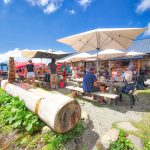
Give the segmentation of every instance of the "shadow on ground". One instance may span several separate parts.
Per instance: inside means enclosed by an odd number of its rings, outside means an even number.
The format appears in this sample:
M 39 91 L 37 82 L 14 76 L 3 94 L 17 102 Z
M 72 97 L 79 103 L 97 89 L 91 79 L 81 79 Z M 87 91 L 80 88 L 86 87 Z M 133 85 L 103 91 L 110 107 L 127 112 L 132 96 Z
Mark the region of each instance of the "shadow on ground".
M 96 143 L 99 138 L 99 134 L 92 130 L 94 127 L 93 123 L 90 119 L 90 123 L 88 127 L 80 138 L 73 139 L 73 140 L 66 145 L 65 149 L 68 150 L 82 150 L 80 149 L 92 150 L 95 146 L 96 148 Z

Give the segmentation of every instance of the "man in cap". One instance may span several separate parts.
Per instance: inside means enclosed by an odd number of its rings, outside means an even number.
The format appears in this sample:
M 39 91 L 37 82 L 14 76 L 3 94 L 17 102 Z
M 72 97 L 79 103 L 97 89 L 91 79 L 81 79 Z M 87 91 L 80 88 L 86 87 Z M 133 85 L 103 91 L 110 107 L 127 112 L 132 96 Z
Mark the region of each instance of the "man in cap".
M 83 88 L 84 92 L 95 92 L 99 91 L 99 87 L 96 86 L 96 80 L 97 80 L 95 75 L 94 74 L 94 68 L 91 67 L 88 72 L 84 75 L 83 82 Z

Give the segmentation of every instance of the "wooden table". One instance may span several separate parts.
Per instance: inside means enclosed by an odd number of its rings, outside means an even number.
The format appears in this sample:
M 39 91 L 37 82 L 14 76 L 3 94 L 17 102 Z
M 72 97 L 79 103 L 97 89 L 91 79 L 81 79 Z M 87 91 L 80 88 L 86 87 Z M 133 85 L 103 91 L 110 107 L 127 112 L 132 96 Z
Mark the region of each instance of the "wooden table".
M 75 80 L 78 84 L 80 88 L 82 81 L 83 83 L 83 78 L 77 78 L 73 79 L 74 82 Z
M 126 84 L 124 82 L 120 82 L 110 81 L 103 82 L 97 81 L 97 83 L 99 86 L 104 85 L 104 86 L 109 87 L 109 93 L 113 93 L 114 88 L 115 89 L 118 90 L 119 88 L 124 86 Z

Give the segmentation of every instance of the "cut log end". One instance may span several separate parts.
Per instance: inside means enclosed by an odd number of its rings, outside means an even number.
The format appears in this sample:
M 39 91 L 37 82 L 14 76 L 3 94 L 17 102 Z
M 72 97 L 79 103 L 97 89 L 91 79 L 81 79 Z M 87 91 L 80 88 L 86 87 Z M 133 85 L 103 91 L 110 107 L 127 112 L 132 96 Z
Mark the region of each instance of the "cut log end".
M 79 103 L 77 101 L 73 101 L 69 103 L 68 103 L 64 106 L 62 108 L 57 115 L 55 119 L 55 123 L 54 128 L 55 126 L 54 130 L 57 132 L 61 133 L 65 133 L 69 131 L 74 128 L 79 121 L 81 117 L 81 109 Z

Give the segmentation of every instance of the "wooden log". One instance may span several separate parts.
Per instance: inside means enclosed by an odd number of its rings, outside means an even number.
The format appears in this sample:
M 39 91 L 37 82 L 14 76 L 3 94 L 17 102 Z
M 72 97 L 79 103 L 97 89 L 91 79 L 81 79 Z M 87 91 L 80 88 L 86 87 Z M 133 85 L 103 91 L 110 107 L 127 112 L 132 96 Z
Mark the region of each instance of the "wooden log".
M 14 59 L 15 58 L 11 57 L 9 59 L 9 66 L 8 79 L 9 82 L 12 83 L 15 81 L 15 66 Z
M 20 99 L 24 101 L 27 108 L 38 115 L 40 119 L 44 121 L 45 123 L 55 131 L 59 133 L 63 133 L 67 132 L 73 128 L 74 128 L 77 123 L 79 122 L 81 115 L 81 109 L 79 104 L 78 103 L 78 102 L 71 98 L 63 95 L 56 94 L 52 94 L 50 93 L 43 98 L 36 95 L 31 92 L 21 88 L 18 86 L 14 84 L 10 84 L 7 80 L 3 80 L 1 83 L 1 87 L 9 94 L 13 96 L 19 96 Z

